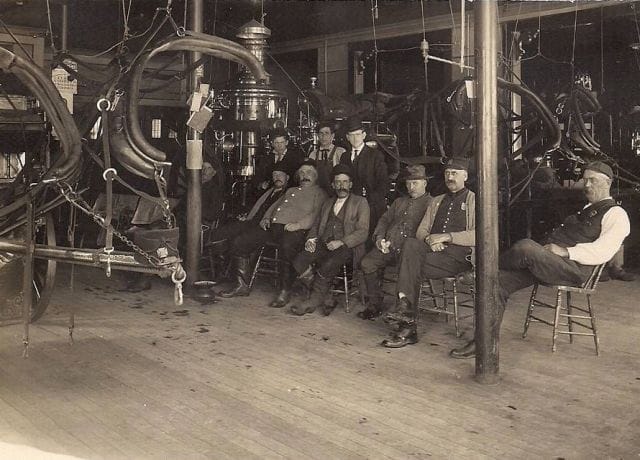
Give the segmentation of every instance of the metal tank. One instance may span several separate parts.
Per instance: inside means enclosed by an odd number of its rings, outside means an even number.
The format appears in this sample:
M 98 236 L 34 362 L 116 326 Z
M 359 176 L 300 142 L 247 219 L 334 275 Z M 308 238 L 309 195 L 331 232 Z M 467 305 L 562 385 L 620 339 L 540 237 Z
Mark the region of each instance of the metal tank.
M 288 102 L 284 93 L 267 84 L 257 82 L 247 67 L 242 67 L 236 82 L 228 89 L 221 91 L 226 104 L 220 123 L 215 127 L 224 133 L 217 139 L 223 139 L 221 145 L 228 168 L 234 182 L 232 193 L 236 199 L 236 203 L 242 208 L 246 206 L 248 182 L 255 173 L 256 156 L 264 150 L 266 144 L 263 138 L 274 127 L 287 127 Z M 271 31 L 257 20 L 252 20 L 239 28 L 236 36 L 240 44 L 244 46 L 263 64 L 267 40 L 271 35 Z

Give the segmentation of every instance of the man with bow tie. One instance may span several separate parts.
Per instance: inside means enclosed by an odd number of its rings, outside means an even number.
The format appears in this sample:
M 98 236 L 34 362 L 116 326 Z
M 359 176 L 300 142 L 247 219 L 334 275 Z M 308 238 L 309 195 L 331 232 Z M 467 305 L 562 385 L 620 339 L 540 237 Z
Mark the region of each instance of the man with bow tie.
M 398 324 L 398 330 L 382 342 L 383 347 L 398 348 L 417 343 L 417 303 L 421 282 L 426 279 L 437 279 L 456 275 L 472 268 L 471 260 L 473 248 L 475 244 L 475 194 L 464 186 L 468 176 L 468 166 L 465 158 L 453 158 L 445 165 L 444 178 L 448 192 L 433 198 L 427 207 L 425 214 L 416 231 L 416 238 L 407 238 L 404 243 L 400 261 L 396 289 L 398 298 L 395 311 L 388 314 L 388 319 Z
M 325 121 L 318 123 L 316 128 L 318 136 L 319 144 L 317 148 L 312 150 L 309 154 L 309 159 L 315 160 L 318 173 L 318 183 L 330 196 L 334 193 L 331 182 L 331 174 L 333 167 L 337 165 L 340 161 L 345 149 L 334 144 L 335 134 L 333 122 Z
M 615 255 L 630 231 L 630 223 L 626 211 L 615 203 L 609 192 L 614 175 L 610 166 L 600 161 L 595 161 L 586 166 L 583 173 L 584 192 L 589 204 L 580 211 L 564 220 L 563 224 L 552 232 L 544 245 L 529 239 L 520 240 L 500 256 L 499 265 L 497 306 L 498 314 L 493 329 L 499 331 L 505 307 L 511 294 L 538 282 L 559 285 L 579 286 L 583 284 L 591 274 L 594 266 L 607 262 Z M 472 340 L 462 347 L 451 351 L 450 355 L 455 358 L 471 358 L 476 356 L 475 341 Z
M 389 190 L 389 183 L 388 170 L 383 153 L 366 145 L 365 141 L 367 134 L 361 120 L 357 118 L 349 118 L 345 123 L 346 136 L 351 148 L 341 156 L 340 163 L 349 166 L 353 172 L 353 194 L 366 197 L 370 210 L 370 223 L 369 228 L 371 233 L 386 210 L 386 196 Z

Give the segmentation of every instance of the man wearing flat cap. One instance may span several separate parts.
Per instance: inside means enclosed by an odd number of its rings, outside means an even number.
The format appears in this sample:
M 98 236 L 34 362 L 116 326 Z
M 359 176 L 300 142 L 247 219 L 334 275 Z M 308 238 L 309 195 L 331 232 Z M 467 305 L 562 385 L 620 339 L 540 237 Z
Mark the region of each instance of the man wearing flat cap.
M 406 168 L 404 175 L 408 195 L 397 198 L 379 220 L 372 237 L 375 242 L 375 248 L 368 252 L 361 262 L 366 288 L 366 308 L 356 315 L 362 319 L 374 319 L 382 314 L 383 306 L 382 280 L 386 266 L 398 262 L 403 245 L 407 238 L 415 238 L 416 231 L 432 198 L 426 191 L 427 179 L 424 165 L 411 165 Z
M 456 275 L 472 268 L 471 260 L 475 239 L 475 194 L 465 187 L 465 183 L 468 178 L 468 162 L 463 158 L 451 158 L 445 166 L 444 177 L 448 192 L 434 198 L 429 204 L 416 232 L 416 238 L 409 238 L 405 241 L 401 256 L 396 288 L 398 297 L 396 311 L 389 314 L 389 320 L 397 323 L 398 330 L 382 342 L 383 347 L 398 348 L 418 342 L 416 323 L 418 296 L 421 282 L 426 279 L 437 279 Z
M 365 198 L 352 194 L 351 190 L 353 185 L 350 167 L 339 164 L 332 169 L 332 185 L 336 196 L 325 201 L 307 237 L 304 251 L 298 254 L 293 265 L 301 281 L 312 290 L 310 298 L 299 304 L 294 304 L 291 308 L 291 312 L 296 315 L 303 315 L 321 308 L 324 315 L 330 314 L 335 305 L 329 293 L 331 281 L 339 272 L 343 264 L 352 258 L 355 266 L 365 252 L 364 244 L 367 239 L 370 215 L 368 203 Z
M 618 206 L 610 194 L 613 172 L 610 166 L 600 161 L 595 161 L 586 166 L 583 173 L 584 191 L 588 203 L 581 211 L 566 218 L 563 223 L 552 232 L 545 243 L 541 244 L 529 239 L 520 240 L 500 256 L 498 281 L 499 289 L 497 300 L 498 314 L 493 328 L 498 333 L 509 296 L 515 292 L 539 282 L 560 285 L 578 286 L 583 284 L 591 274 L 594 266 L 606 263 L 614 256 L 630 231 L 630 224 L 628 216 L 624 209 Z M 451 351 L 451 356 L 457 358 L 470 358 L 475 356 L 475 342 L 471 341 L 462 347 Z
M 351 147 L 341 156 L 340 163 L 349 166 L 353 172 L 353 194 L 366 197 L 371 210 L 370 225 L 370 232 L 374 229 L 379 219 L 386 210 L 386 196 L 389 190 L 389 181 L 387 164 L 383 153 L 366 145 L 365 141 L 367 134 L 361 120 L 357 118 L 348 118 L 345 125 L 347 140 Z

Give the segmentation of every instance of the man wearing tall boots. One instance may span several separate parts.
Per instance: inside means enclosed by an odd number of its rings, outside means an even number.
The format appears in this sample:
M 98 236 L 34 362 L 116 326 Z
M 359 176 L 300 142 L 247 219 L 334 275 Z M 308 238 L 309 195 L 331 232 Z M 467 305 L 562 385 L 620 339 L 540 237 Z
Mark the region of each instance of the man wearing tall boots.
M 232 241 L 247 231 L 258 228 L 263 216 L 273 203 L 280 199 L 286 190 L 289 179 L 290 173 L 282 164 L 274 166 L 272 173 L 272 186 L 258 198 L 246 216 L 240 216 L 237 221 L 230 222 L 217 228 L 212 229 L 207 238 L 206 246 L 211 247 L 215 254 L 220 255 L 226 255 L 232 245 Z
M 498 335 L 505 307 L 510 294 L 539 282 L 560 285 L 579 286 L 585 282 L 592 272 L 594 266 L 607 262 L 615 255 L 630 231 L 630 222 L 627 214 L 613 199 L 610 195 L 613 172 L 610 166 L 600 161 L 596 161 L 586 166 L 583 173 L 584 191 L 588 203 L 581 211 L 566 218 L 563 223 L 551 233 L 544 245 L 529 239 L 520 240 L 500 256 L 498 281 L 499 289 L 497 302 L 498 314 L 492 332 Z M 451 356 L 455 358 L 475 358 L 475 341 L 472 340 L 462 347 L 451 351 Z
M 375 248 L 368 252 L 361 262 L 366 288 L 366 308 L 356 315 L 362 319 L 375 319 L 382 313 L 383 307 L 382 279 L 386 265 L 398 263 L 403 245 L 407 238 L 415 238 L 417 228 L 422 219 L 431 200 L 431 196 L 426 192 L 427 180 L 424 165 L 413 165 L 407 167 L 404 176 L 408 195 L 397 198 L 379 220 L 372 237 L 375 242 Z
M 291 262 L 304 246 L 306 233 L 314 223 L 322 205 L 327 197 L 325 192 L 317 184 L 317 173 L 313 162 L 309 161 L 300 166 L 296 174 L 299 186 L 289 188 L 282 197 L 271 206 L 265 213 L 258 227 L 251 229 L 233 240 L 230 252 L 233 257 L 233 266 L 237 280 L 236 286 L 227 291 L 220 292 L 220 297 L 249 296 L 248 284 L 251 276 L 249 259 L 251 254 L 267 242 L 273 242 L 279 245 L 281 257 L 280 265 L 280 281 L 281 289 L 278 295 L 268 306 L 278 308 L 284 307 L 290 299 L 290 291 L 295 275 L 291 266 Z
M 366 197 L 370 210 L 370 233 L 375 227 L 379 219 L 386 210 L 386 196 L 389 190 L 389 181 L 387 164 L 383 153 L 366 145 L 365 141 L 367 134 L 361 120 L 357 118 L 349 118 L 346 122 L 346 136 L 351 148 L 341 156 L 340 163 L 349 166 L 353 173 L 353 194 Z
M 351 172 L 348 166 L 338 164 L 332 170 L 332 184 L 336 197 L 326 201 L 307 237 L 304 250 L 295 258 L 294 267 L 300 278 L 311 290 L 310 298 L 300 304 L 292 305 L 291 312 L 296 315 L 311 313 L 321 307 L 324 315 L 330 314 L 335 305 L 329 294 L 331 281 L 339 272 L 343 264 L 352 258 L 355 267 L 365 251 L 364 244 L 367 239 L 370 214 L 366 198 L 351 194 L 352 185 Z M 316 262 L 316 269 L 312 267 Z
M 426 279 L 436 279 L 456 275 L 473 267 L 470 262 L 475 244 L 475 194 L 464 186 L 468 176 L 467 160 L 460 158 L 452 158 L 445 167 L 444 178 L 448 192 L 433 199 L 428 206 L 424 216 L 416 232 L 416 238 L 409 238 L 405 241 L 401 255 L 400 265 L 396 287 L 398 298 L 395 311 L 386 316 L 389 321 L 395 323 L 397 330 L 381 343 L 384 347 L 399 348 L 409 344 L 417 343 L 417 303 L 421 282 Z

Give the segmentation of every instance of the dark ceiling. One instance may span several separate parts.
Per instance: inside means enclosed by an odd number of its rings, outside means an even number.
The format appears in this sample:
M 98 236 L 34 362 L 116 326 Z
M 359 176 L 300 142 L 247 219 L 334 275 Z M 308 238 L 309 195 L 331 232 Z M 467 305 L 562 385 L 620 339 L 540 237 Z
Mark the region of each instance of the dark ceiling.
M 372 4 L 377 4 L 377 14 L 376 25 L 382 25 L 421 16 L 421 1 L 348 1 L 242 0 L 204 0 L 204 31 L 232 39 L 237 28 L 252 19 L 259 20 L 264 13 L 264 22 L 272 31 L 272 43 L 373 26 Z M 119 41 L 123 36 L 124 16 L 128 16 L 128 25 L 130 36 L 148 29 L 156 9 L 167 7 L 167 0 L 66 0 L 69 14 L 69 47 L 73 49 L 102 50 Z M 56 46 L 60 48 L 61 15 L 63 0 L 49 0 L 49 9 L 46 0 L 1 0 L 0 5 L 0 18 L 9 25 L 39 28 L 46 34 L 49 29 L 49 16 Z M 425 16 L 447 14 L 457 9 L 460 2 L 448 2 L 424 2 Z M 185 0 L 171 0 L 171 15 L 178 26 L 185 25 Z

